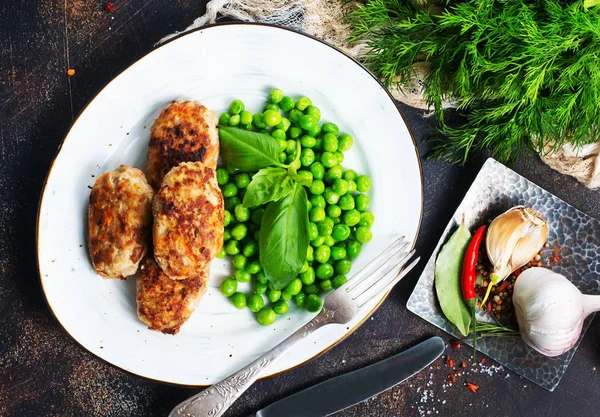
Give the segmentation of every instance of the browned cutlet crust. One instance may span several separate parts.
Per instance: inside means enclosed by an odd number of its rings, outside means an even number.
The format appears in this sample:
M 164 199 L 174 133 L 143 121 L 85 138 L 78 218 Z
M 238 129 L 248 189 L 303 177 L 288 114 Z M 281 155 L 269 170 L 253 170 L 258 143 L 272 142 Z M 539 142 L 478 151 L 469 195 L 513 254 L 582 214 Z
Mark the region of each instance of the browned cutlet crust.
M 198 275 L 208 266 L 223 245 L 224 216 L 223 197 L 216 180 L 215 171 L 199 162 L 181 163 L 166 175 L 153 203 L 154 224 L 153 233 L 155 259 L 165 274 L 174 279 L 184 279 Z
M 140 320 L 148 325 L 148 329 L 160 331 L 166 334 L 177 334 L 181 327 L 189 318 L 196 308 L 207 287 L 207 280 L 209 273 L 209 269 L 204 270 L 199 276 L 189 278 L 185 280 L 174 280 L 165 275 L 150 254 L 144 258 L 140 268 L 137 280 L 137 313 Z
M 98 178 L 90 194 L 88 216 L 89 235 L 88 244 L 89 253 L 95 270 L 101 277 L 124 279 L 128 276 L 135 274 L 142 258 L 146 254 L 149 242 L 152 218 L 152 200 L 154 193 L 141 170 L 124 165 L 120 165 L 115 171 L 106 173 Z
M 151 135 L 146 164 L 146 172 L 150 185 L 157 191 L 164 177 L 170 169 L 182 162 L 193 162 L 198 161 L 215 170 L 219 153 L 219 142 L 217 128 L 218 118 L 214 112 L 208 109 L 196 101 L 174 101 L 165 107 L 154 123 L 151 129 Z

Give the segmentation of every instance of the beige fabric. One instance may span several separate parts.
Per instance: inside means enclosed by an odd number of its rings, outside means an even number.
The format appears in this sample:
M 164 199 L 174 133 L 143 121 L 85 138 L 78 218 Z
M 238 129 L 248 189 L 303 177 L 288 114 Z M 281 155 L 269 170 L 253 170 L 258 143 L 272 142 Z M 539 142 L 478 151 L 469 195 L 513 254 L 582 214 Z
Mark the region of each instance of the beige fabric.
M 345 16 L 358 4 L 344 0 L 210 0 L 207 5 L 206 13 L 197 19 L 182 32 L 175 33 L 160 40 L 159 44 L 181 33 L 215 22 L 219 14 L 243 21 L 260 22 L 278 25 L 301 31 L 324 40 L 337 47 L 360 61 L 367 49 L 364 43 L 349 44 L 347 40 L 352 31 L 345 21 Z M 600 142 L 576 150 L 569 144 L 556 152 L 551 152 L 547 149 L 540 153 L 542 160 L 554 169 L 564 174 L 573 176 L 590 188 L 600 188 Z M 428 70 L 426 62 L 415 62 L 414 67 L 414 75 L 408 84 L 401 88 L 397 85 L 390 88 L 392 95 L 398 100 L 410 106 L 425 110 L 431 110 L 423 98 L 423 80 Z M 428 8 L 434 14 L 441 12 L 432 6 L 430 0 L 412 0 L 417 5 Z M 454 108 L 457 104 L 451 100 L 445 100 L 442 108 Z

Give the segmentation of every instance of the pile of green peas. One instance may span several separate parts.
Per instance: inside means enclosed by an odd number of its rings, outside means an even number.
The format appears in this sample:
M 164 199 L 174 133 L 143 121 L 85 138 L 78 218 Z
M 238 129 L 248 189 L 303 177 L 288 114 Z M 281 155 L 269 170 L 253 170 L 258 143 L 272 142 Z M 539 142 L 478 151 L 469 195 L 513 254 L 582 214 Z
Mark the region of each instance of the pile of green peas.
M 221 258 L 231 255 L 235 274 L 222 282 L 221 293 L 230 299 L 238 310 L 247 307 L 257 315 L 257 321 L 264 326 L 274 323 L 278 315 L 287 314 L 291 302 L 311 312 L 318 312 L 322 305 L 320 295 L 343 285 L 352 267 L 351 261 L 360 255 L 362 245 L 373 239 L 371 229 L 375 216 L 369 211 L 370 199 L 365 193 L 371 188 L 371 179 L 365 175 L 358 175 L 353 169 L 343 169 L 344 153 L 354 145 L 352 135 L 340 132 L 337 125 L 330 122 L 320 123 L 320 111 L 307 96 L 295 100 L 276 88 L 270 91 L 269 99 L 262 112 L 250 113 L 241 100 L 232 100 L 228 111 L 220 114 L 219 125 L 236 127 L 268 134 L 278 143 L 280 163 L 290 164 L 295 161 L 300 143 L 300 166 L 297 172 L 307 184 L 309 227 L 309 244 L 306 261 L 297 277 L 282 290 L 276 290 L 268 281 L 260 265 L 258 238 L 264 207 L 246 208 L 242 203 L 246 188 L 254 174 L 221 167 L 217 168 L 217 179 L 225 200 L 225 220 L 224 245 L 217 256 Z M 250 283 L 252 290 L 248 294 L 241 289 L 243 283 Z

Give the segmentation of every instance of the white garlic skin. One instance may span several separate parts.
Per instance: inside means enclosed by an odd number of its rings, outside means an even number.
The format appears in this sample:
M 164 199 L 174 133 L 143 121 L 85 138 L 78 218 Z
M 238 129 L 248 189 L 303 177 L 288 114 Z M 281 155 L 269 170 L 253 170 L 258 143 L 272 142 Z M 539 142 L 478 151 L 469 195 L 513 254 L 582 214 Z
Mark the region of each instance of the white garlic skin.
M 526 269 L 517 279 L 514 288 L 513 301 L 521 335 L 525 342 L 532 348 L 546 356 L 552 357 L 560 355 L 572 348 L 576 343 L 581 333 L 583 322 L 587 315 L 584 309 L 584 297 L 581 293 L 568 279 L 561 275 L 544 268 L 536 268 Z

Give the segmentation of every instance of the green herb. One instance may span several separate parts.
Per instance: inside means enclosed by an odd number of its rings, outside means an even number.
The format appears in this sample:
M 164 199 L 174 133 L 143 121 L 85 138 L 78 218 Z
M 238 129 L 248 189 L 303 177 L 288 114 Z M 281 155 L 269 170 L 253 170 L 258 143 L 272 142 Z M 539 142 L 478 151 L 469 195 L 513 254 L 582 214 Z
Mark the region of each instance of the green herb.
M 461 224 L 448 241 L 442 248 L 435 263 L 435 288 L 438 300 L 442 310 L 447 319 L 455 325 L 463 336 L 468 336 L 472 320 L 470 311 L 463 299 L 461 292 L 460 279 L 462 266 L 464 255 L 470 241 L 471 235 L 467 227 Z
M 294 183 L 292 191 L 280 200 L 269 203 L 263 216 L 259 237 L 259 250 L 260 262 L 265 274 L 276 290 L 280 290 L 296 278 L 306 259 L 309 240 L 308 231 L 307 195 L 303 186 Z
M 272 165 L 277 166 L 284 166 L 279 162 L 278 155 L 278 144 L 271 136 L 264 134 L 231 127 L 220 127 L 219 132 L 221 151 L 221 155 L 229 166 L 233 167 L 242 171 L 255 171 Z
M 287 170 L 283 168 L 268 167 L 260 170 L 253 176 L 251 181 L 246 190 L 243 201 L 244 206 L 249 207 L 255 207 L 273 201 L 277 201 L 291 192 L 294 185 L 294 179 L 289 175 Z
M 432 156 L 452 161 L 465 161 L 470 152 L 489 150 L 499 159 L 504 161 L 518 158 L 523 149 L 556 149 L 569 141 L 577 146 L 597 141 L 600 134 L 598 115 L 600 111 L 600 11 L 597 7 L 599 0 L 574 1 L 554 0 L 479 0 L 444 2 L 445 7 L 434 7 L 435 15 L 414 6 L 414 2 L 400 2 L 396 0 L 371 0 L 349 16 L 355 32 L 353 39 L 366 40 L 369 51 L 366 58 L 366 65 L 389 84 L 405 84 L 413 74 L 413 62 L 427 60 L 429 71 L 423 82 L 425 100 L 434 107 L 438 121 L 438 131 L 449 138 L 435 140 Z M 459 110 L 465 117 L 465 123 L 458 127 L 448 125 L 443 118 L 442 100 L 452 98 L 457 101 Z

